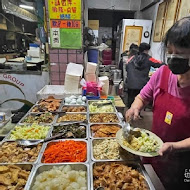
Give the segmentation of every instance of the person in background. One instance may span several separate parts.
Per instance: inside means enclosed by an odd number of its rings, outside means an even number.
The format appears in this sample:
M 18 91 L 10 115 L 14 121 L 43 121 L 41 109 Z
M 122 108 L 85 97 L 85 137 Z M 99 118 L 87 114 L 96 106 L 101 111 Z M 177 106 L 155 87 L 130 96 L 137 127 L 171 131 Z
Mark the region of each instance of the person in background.
M 153 118 L 152 131 L 162 139 L 164 143 L 159 151 L 160 157 L 149 158 L 145 158 L 143 162 L 152 164 L 152 165 L 158 176 L 167 190 L 177 190 L 181 189 L 186 190 L 190 190 L 190 184 L 189 180 L 190 172 L 190 17 L 184 17 L 173 25 L 167 32 L 163 43 L 165 54 L 167 58 L 167 66 L 163 66 L 155 72 L 147 84 L 136 97 L 130 109 L 126 113 L 126 118 L 128 121 L 132 119 L 137 120 L 139 117 L 139 113 L 148 102 L 153 101 Z
M 137 54 L 138 54 L 139 50 L 139 49 L 138 45 L 137 45 L 133 43 L 132 43 L 129 48 L 128 57 L 130 58 Z
M 139 47 L 139 53 L 132 57 L 128 59 L 128 62 L 126 66 L 128 86 L 128 105 L 127 103 L 128 108 L 130 108 L 132 103 L 137 95 L 139 94 L 141 89 L 145 86 L 149 79 L 149 72 L 151 67 L 158 68 L 164 64 L 161 62 L 151 57 L 148 53 L 150 49 L 150 45 L 146 43 L 141 43 Z
M 121 59 L 119 64 L 119 68 L 122 72 L 122 77 L 124 84 L 124 90 L 126 93 L 128 89 L 127 84 L 127 76 L 126 69 L 126 65 L 128 62 L 128 60 L 133 58 L 135 54 L 136 55 L 137 54 L 139 50 L 137 49 L 139 48 L 138 45 L 137 45 L 133 43 L 132 43 L 129 48 L 129 51 L 126 51 L 121 54 Z
M 127 57 L 127 61 L 129 59 L 138 53 L 138 45 L 137 45 L 133 43 L 132 43 L 129 48 L 129 52 L 128 50 L 123 52 L 121 55 L 121 58 L 119 64 L 119 68 L 122 72 L 122 78 L 124 75 L 123 76 L 123 71 L 126 67 L 125 66 L 127 62 L 126 63 L 126 59 L 123 58 L 126 57 Z M 123 80 L 125 80 L 124 77 Z

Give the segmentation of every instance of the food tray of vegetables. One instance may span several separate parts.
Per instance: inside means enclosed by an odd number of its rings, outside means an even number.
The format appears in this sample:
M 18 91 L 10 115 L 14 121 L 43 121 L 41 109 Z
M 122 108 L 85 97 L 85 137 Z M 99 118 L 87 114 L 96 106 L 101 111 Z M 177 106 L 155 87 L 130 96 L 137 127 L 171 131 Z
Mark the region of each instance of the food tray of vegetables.
M 89 116 L 89 123 L 94 123 L 92 124 L 97 123 L 103 123 L 107 124 L 108 123 L 112 123 L 116 124 L 120 123 L 120 119 L 117 114 L 118 113 L 90 113 Z
M 89 158 L 89 148 L 88 141 L 81 139 L 62 139 L 60 140 L 55 140 L 44 144 L 44 145 L 41 157 L 41 163 L 55 163 L 74 162 L 88 162 Z
M 28 189 L 31 190 L 39 190 L 46 189 L 47 187 L 51 189 L 66 189 L 89 190 L 90 188 L 90 177 L 89 166 L 88 164 L 80 163 L 66 163 L 62 164 L 39 164 L 35 169 L 31 177 L 31 183 Z
M 54 123 L 56 118 L 56 115 L 49 112 L 45 113 L 29 113 L 24 116 L 19 122 L 20 125 L 26 124 L 30 124 L 34 123 L 37 124 L 50 125 Z
M 109 100 L 88 100 L 88 109 L 90 113 L 113 113 L 117 112 L 116 108 L 115 107 L 111 101 Z
M 44 125 L 33 124 L 31 125 L 16 125 L 9 133 L 5 138 L 5 140 L 14 140 L 19 139 L 36 140 L 44 139 L 48 137 L 49 137 L 52 129 L 52 127 L 47 125 L 46 126 Z
M 39 157 L 42 150 L 42 143 L 40 143 L 37 145 L 32 146 L 28 147 L 25 147 L 20 145 L 15 141 L 4 141 L 0 143 L 0 163 L 15 163 L 34 164 L 38 162 Z
M 72 112 L 80 112 L 78 113 L 83 112 L 87 112 L 87 106 L 80 105 L 76 105 L 72 106 L 72 105 L 67 106 L 63 105 L 60 110 L 61 111 L 74 113 Z
M 88 137 L 88 129 L 87 124 L 81 123 L 75 123 L 71 124 L 56 124 L 53 126 L 52 135 L 52 136 L 56 135 L 60 133 L 63 133 L 63 136 L 61 138 L 67 139 L 70 138 L 76 138 L 87 139 Z
M 79 122 L 86 122 L 88 120 L 88 116 L 87 113 L 82 112 L 80 113 L 76 112 L 74 113 L 61 113 L 59 114 L 57 119 L 56 122 L 57 123 L 61 123 L 68 122 L 66 123 L 71 122 L 76 122 L 74 121 Z
M 90 166 L 91 174 L 91 190 L 95 190 L 97 188 L 101 186 L 102 187 L 106 190 L 115 189 L 128 189 L 135 190 L 133 189 L 146 190 L 155 190 L 155 189 L 150 179 L 150 178 L 142 165 L 136 162 L 128 161 L 110 161 L 106 162 L 92 162 Z
M 91 148 L 91 159 L 94 161 L 110 161 L 117 160 L 139 160 L 139 157 L 132 154 L 122 148 L 118 143 L 116 138 L 108 138 L 104 139 L 98 138 L 100 139 L 91 139 L 91 144 L 90 142 Z
M 89 128 L 90 132 L 90 138 L 115 138 L 116 136 L 117 131 L 121 129 L 123 127 L 119 124 L 102 124 L 96 123 L 98 124 L 90 124 Z

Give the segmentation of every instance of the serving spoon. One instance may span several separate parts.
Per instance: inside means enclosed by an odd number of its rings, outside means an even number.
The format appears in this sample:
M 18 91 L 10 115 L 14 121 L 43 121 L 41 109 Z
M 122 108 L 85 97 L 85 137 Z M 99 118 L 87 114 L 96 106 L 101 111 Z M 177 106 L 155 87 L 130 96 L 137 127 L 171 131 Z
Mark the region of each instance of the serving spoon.
M 133 135 L 137 138 L 141 136 L 141 133 L 139 128 L 134 128 L 129 124 L 131 123 L 123 122 L 123 137 L 127 140 L 129 140 L 131 136 L 132 135 Z
M 46 113 L 56 114 L 60 114 L 64 115 L 68 112 L 62 111 L 49 111 L 47 112 L 43 112 L 35 113 L 36 116 L 39 116 Z
M 16 141 L 19 145 L 24 146 L 32 146 L 36 145 L 40 143 L 48 142 L 52 140 L 56 139 L 62 136 L 64 133 L 59 133 L 61 134 L 58 134 L 54 136 L 50 137 L 40 140 L 32 140 L 18 139 Z

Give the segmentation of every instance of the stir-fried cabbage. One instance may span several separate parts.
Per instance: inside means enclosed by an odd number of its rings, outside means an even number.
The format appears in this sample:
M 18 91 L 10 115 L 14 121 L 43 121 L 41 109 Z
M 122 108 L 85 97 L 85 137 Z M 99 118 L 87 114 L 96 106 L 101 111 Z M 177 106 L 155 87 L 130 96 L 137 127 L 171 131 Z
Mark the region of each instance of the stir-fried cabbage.
M 130 142 L 124 141 L 124 145 L 125 144 L 129 147 L 137 151 L 146 152 L 153 152 L 157 151 L 159 146 L 158 142 L 154 139 L 154 137 L 150 135 L 143 131 L 141 131 L 141 136 L 139 137 L 135 137 L 133 134 L 131 138 L 130 137 Z
M 105 100 L 103 101 L 98 101 L 94 103 L 96 104 L 93 104 L 93 102 L 89 104 L 89 111 L 93 113 L 105 113 L 114 112 L 114 107 L 111 105 L 97 106 L 97 104 L 106 103 L 110 101 Z
M 48 132 L 50 128 L 50 126 L 45 126 L 34 124 L 30 126 L 25 125 L 21 126 L 16 126 L 14 130 L 11 131 L 10 139 L 14 140 L 17 139 L 43 139 L 47 137 Z

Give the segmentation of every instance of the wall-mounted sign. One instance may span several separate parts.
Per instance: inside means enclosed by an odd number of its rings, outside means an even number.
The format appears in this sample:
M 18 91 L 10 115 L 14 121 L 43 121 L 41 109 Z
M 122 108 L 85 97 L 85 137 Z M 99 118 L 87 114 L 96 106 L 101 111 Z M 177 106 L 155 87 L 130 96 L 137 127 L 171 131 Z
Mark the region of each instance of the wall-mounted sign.
M 60 29 L 58 28 L 51 28 L 51 43 L 52 47 L 56 47 L 59 48 L 60 46 L 60 38 L 61 40 L 60 35 Z
M 123 46 L 123 52 L 127 50 L 129 50 L 130 45 L 133 43 L 139 45 L 140 45 L 142 36 L 143 27 L 141 26 L 126 26 L 125 29 L 124 43 Z
M 49 20 L 50 27 L 51 47 L 54 48 L 77 49 L 82 49 L 82 39 L 81 8 L 81 0 L 50 0 L 48 1 L 49 9 L 49 16 L 50 22 Z
M 189 0 L 184 0 L 179 2 L 182 3 L 180 5 L 179 14 L 177 20 L 178 20 L 184 17 L 190 16 L 190 5 Z
M 51 22 L 51 28 L 77 28 L 77 29 L 81 28 L 81 21 L 75 20 L 53 20 L 49 21 Z
M 49 18 L 52 19 L 70 19 L 81 20 L 81 0 L 49 0 Z
M 56 48 L 74 49 L 80 49 L 82 45 L 82 36 L 81 29 L 76 29 L 58 28 L 51 28 L 51 47 Z

